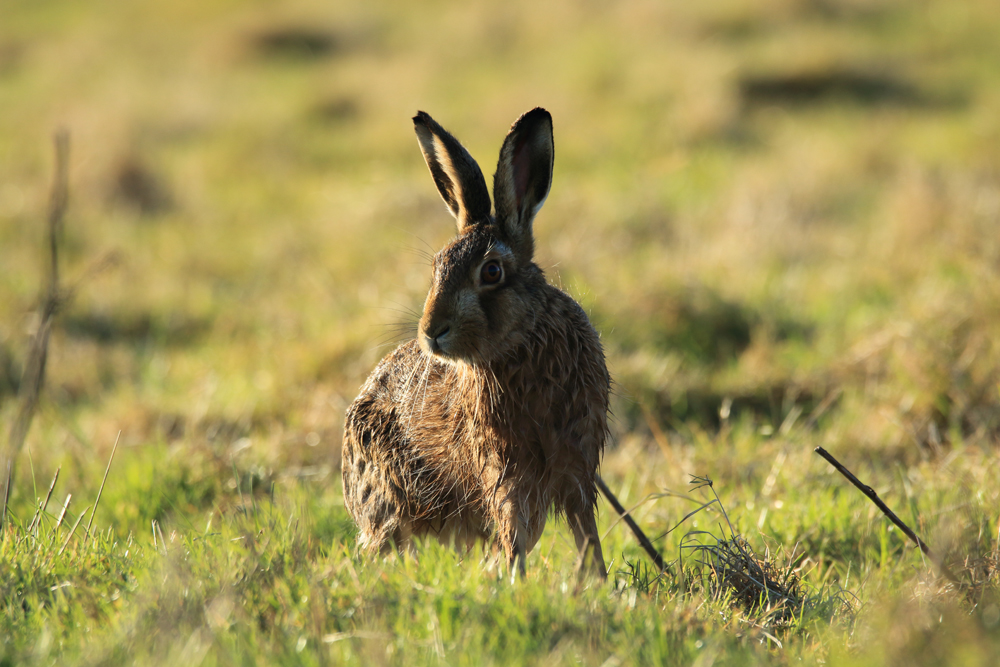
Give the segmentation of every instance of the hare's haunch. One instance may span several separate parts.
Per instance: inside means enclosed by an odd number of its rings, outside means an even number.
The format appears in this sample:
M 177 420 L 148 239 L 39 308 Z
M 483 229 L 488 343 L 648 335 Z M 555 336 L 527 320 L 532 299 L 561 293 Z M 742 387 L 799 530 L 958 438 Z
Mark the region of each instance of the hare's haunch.
M 588 554 L 590 571 L 603 578 L 606 574 L 595 518 L 597 470 L 606 438 L 609 379 L 599 338 L 582 308 L 567 294 L 547 283 L 542 271 L 533 261 L 532 222 L 550 190 L 554 152 L 551 115 L 538 107 L 517 119 L 503 143 L 493 185 L 494 214 L 481 168 L 459 142 L 423 111 L 413 119 L 419 143 L 435 184 L 457 222 L 458 236 L 437 253 L 417 339 L 402 345 L 380 362 L 347 412 L 343 451 L 343 478 L 346 506 L 358 524 L 360 544 L 373 552 L 406 545 L 412 536 L 428 534 L 469 546 L 479 538 L 490 540 L 509 566 L 524 571 L 524 559 L 540 537 L 550 508 L 567 517 L 579 549 Z

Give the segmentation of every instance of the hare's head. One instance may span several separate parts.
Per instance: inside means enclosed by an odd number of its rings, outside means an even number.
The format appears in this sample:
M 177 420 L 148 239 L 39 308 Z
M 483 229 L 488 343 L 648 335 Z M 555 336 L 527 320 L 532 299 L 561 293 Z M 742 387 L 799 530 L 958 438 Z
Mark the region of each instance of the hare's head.
M 419 325 L 418 342 L 424 351 L 444 359 L 474 364 L 492 361 L 519 343 L 537 315 L 536 307 L 545 283 L 540 270 L 532 261 L 534 245 L 531 222 L 547 196 L 551 183 L 554 154 L 551 115 L 538 107 L 524 114 L 514 123 L 503 144 L 493 184 L 494 215 L 482 170 L 460 143 L 423 111 L 413 118 L 420 146 L 439 192 L 457 222 L 458 236 L 435 255 L 433 280 Z

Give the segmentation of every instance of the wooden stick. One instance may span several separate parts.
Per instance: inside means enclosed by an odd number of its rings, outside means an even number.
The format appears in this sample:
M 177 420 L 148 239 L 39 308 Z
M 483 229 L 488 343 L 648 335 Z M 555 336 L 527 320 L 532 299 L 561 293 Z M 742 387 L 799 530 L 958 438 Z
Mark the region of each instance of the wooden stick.
M 863 483 L 834 457 L 822 447 L 817 447 L 814 451 L 826 460 L 874 503 L 906 536 L 910 538 L 935 565 L 944 576 L 955 584 L 961 583 L 937 555 L 933 553 L 925 543 L 880 499 L 874 489 Z
M 38 328 L 34 335 L 18 389 L 21 404 L 10 430 L 9 438 L 5 448 L 0 451 L 0 461 L 6 461 L 5 467 L 7 472 L 2 513 L 0 511 L 0 529 L 5 521 L 10 493 L 10 484 L 14 476 L 14 464 L 30 428 L 44 381 L 48 347 L 53 318 L 61 303 L 58 267 L 58 242 L 68 201 L 68 166 L 69 136 L 64 130 L 55 134 L 55 175 L 52 187 L 48 220 L 50 263 L 48 270 L 48 288 L 42 303 Z
M 661 573 L 668 570 L 662 556 L 641 529 L 607 486 L 598 474 L 595 480 L 598 487 L 613 507 L 624 520 Z

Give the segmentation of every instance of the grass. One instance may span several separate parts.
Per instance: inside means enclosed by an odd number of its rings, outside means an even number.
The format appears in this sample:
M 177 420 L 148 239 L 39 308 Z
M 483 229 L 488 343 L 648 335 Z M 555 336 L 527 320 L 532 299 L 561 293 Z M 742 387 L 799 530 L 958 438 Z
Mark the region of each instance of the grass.
M 60 246 L 61 282 L 76 289 L 53 323 L 45 388 L 16 470 L 0 551 L 3 664 L 792 664 L 988 664 L 1000 650 L 1000 314 L 1000 45 L 1000 11 L 987 0 L 659 3 L 511 3 L 489 8 L 471 4 L 156 2 L 102 2 L 8 2 L 0 29 L 0 431 L 9 433 L 45 282 L 47 198 L 54 168 L 49 139 L 58 127 L 70 132 L 69 205 Z M 572 540 L 553 522 L 528 560 L 528 579 L 513 586 L 470 555 L 422 543 L 416 559 L 369 560 L 354 552 L 354 529 L 340 498 L 339 455 L 343 413 L 368 373 L 414 321 L 428 285 L 427 257 L 453 233 L 412 137 L 409 117 L 422 108 L 461 138 L 489 175 L 505 127 L 535 104 L 553 112 L 557 154 L 554 190 L 536 224 L 538 259 L 550 277 L 583 303 L 602 333 L 615 383 L 613 437 L 601 473 L 651 537 L 665 533 L 713 495 L 689 484 L 692 475 L 711 478 L 722 502 L 698 512 L 656 542 L 673 569 L 658 577 L 608 506 L 600 517 L 611 574 L 608 585 L 577 584 Z M 721 588 L 711 569 L 685 554 L 693 539 L 753 555 L 809 602 L 790 615 Z M 811 451 L 825 447 L 864 480 L 947 562 L 962 584 L 948 585 L 876 508 Z M 86 529 L 118 433 L 121 438 L 88 535 Z M 32 521 L 57 469 L 61 471 L 46 511 Z

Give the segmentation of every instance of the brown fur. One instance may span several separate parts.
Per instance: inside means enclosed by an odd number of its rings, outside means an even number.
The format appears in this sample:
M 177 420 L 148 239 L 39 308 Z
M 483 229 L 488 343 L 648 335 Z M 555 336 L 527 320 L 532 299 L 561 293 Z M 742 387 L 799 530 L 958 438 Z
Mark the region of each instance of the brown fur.
M 567 517 L 580 550 L 589 552 L 590 570 L 602 578 L 606 575 L 595 518 L 597 490 L 594 483 L 607 432 L 609 379 L 599 338 L 579 304 L 549 283 L 533 260 L 532 220 L 548 192 L 552 166 L 551 117 L 537 108 L 516 121 L 504 143 L 494 182 L 497 217 L 489 216 L 489 198 L 480 169 L 460 144 L 423 112 L 414 119 L 420 145 L 440 193 L 458 222 L 459 236 L 435 256 L 433 282 L 426 301 L 417 339 L 402 345 L 380 362 L 347 412 L 343 452 L 343 480 L 346 505 L 359 526 L 359 542 L 369 550 L 385 550 L 392 539 L 401 547 L 413 536 L 429 534 L 470 547 L 476 539 L 491 539 L 510 565 L 524 570 L 524 558 L 540 537 L 550 510 Z M 502 280 L 491 285 L 484 266 L 495 262 L 502 270 Z

